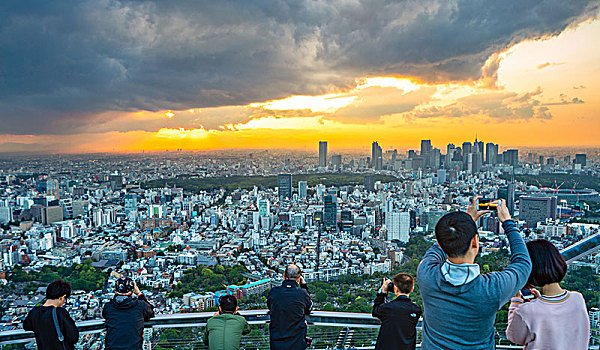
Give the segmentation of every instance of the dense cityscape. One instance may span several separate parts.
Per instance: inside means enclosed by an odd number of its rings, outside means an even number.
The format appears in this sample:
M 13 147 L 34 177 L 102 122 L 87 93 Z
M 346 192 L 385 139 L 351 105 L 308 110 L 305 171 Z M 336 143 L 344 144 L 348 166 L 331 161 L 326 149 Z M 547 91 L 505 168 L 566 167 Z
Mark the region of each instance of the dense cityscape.
M 598 149 L 521 151 L 513 148 L 500 152 L 498 144 L 478 141 L 446 146 L 444 151 L 434 147 L 431 140 L 421 140 L 420 149 L 403 151 L 383 148 L 373 141 L 370 153 L 330 154 L 327 141 L 321 141 L 313 153 L 271 150 L 195 152 L 176 151 L 155 153 L 18 156 L 0 159 L 0 223 L 2 228 L 0 290 L 2 330 L 19 329 L 29 309 L 43 301 L 46 284 L 61 276 L 73 285 L 74 293 L 67 306 L 76 322 L 101 318 L 102 305 L 112 297 L 115 280 L 124 275 L 135 279 L 160 315 L 214 310 L 219 296 L 232 293 L 245 309 L 265 309 L 265 292 L 281 282 L 282 269 L 291 262 L 302 268 L 307 282 L 315 286 L 311 291 L 317 309 L 368 312 L 380 278 L 398 271 L 414 272 L 423 253 L 434 241 L 433 228 L 445 213 L 465 209 L 474 196 L 505 200 L 525 239 L 546 238 L 561 249 L 598 234 L 600 223 L 600 154 Z M 569 275 L 585 278 L 585 284 L 568 278 L 565 283 L 575 283 L 586 299 L 594 342 L 598 338 L 600 257 L 595 245 L 569 263 Z M 479 220 L 481 259 L 485 259 L 483 272 L 501 269 L 508 242 L 496 215 L 488 215 Z M 100 348 L 101 340 L 91 334 L 81 340 L 80 348 Z M 349 298 L 347 293 L 336 294 L 329 288 L 337 284 L 364 298 Z M 147 339 L 166 341 L 165 334 L 148 332 Z M 499 330 L 507 322 L 499 317 L 496 324 Z

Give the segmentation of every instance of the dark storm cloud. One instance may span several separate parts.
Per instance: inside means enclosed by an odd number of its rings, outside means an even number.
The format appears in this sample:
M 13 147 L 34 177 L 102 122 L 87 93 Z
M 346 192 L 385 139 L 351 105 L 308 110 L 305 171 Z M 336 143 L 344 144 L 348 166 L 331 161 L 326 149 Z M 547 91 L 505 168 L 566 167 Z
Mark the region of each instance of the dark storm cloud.
M 84 128 L 94 129 L 94 115 L 100 112 L 174 109 L 234 105 L 280 98 L 294 94 L 314 94 L 352 86 L 355 77 L 377 74 L 411 75 L 429 81 L 466 80 L 480 78 L 487 57 L 523 39 L 557 34 L 566 27 L 596 14 L 598 1 L 522 1 L 331 1 L 296 0 L 278 1 L 120 1 L 116 0 L 60 1 L 8 1 L 0 1 L 0 133 L 71 133 Z M 494 77 L 494 72 L 485 72 L 486 76 Z

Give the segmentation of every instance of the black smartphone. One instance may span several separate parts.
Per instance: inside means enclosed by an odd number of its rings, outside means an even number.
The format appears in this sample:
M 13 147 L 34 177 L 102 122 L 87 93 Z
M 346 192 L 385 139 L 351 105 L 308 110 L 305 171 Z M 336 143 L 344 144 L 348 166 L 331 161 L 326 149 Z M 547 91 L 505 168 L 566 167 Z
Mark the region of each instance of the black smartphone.
M 521 294 L 524 300 L 529 300 L 534 298 L 535 297 L 531 290 L 527 288 L 523 288 L 522 290 L 521 288 Z
M 500 201 L 496 199 L 482 198 L 481 197 L 478 201 L 478 210 L 491 210 L 496 211 L 499 205 L 500 205 Z

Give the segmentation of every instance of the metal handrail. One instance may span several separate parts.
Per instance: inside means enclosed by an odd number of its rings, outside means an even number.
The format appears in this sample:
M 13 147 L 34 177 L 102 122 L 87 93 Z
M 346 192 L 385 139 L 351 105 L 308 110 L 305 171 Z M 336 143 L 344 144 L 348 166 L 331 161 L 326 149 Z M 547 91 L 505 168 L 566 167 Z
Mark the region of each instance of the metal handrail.
M 379 320 L 366 313 L 338 312 L 320 311 L 312 311 L 307 318 L 308 325 L 321 326 L 359 328 L 378 328 L 380 324 Z M 205 326 L 208 319 L 215 314 L 212 312 L 201 312 L 197 313 L 188 313 L 164 314 L 158 315 L 145 323 L 145 328 L 168 328 L 201 327 Z M 0 346 L 4 345 L 30 342 L 34 341 L 34 333 L 20 329 L 0 332 Z M 104 319 L 88 320 L 76 323 L 81 335 L 99 333 L 105 330 Z M 268 310 L 263 309 L 261 310 L 250 310 L 240 311 L 239 313 L 246 318 L 249 324 L 269 324 L 269 318 Z M 522 347 L 509 345 L 497 345 L 496 349 L 522 349 Z M 373 349 L 373 347 L 361 347 L 361 349 Z

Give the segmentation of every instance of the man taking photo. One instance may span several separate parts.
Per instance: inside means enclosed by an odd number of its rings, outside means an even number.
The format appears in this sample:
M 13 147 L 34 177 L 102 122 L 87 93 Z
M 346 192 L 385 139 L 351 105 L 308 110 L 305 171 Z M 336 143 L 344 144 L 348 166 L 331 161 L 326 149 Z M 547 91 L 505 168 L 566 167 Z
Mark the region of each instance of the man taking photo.
M 312 306 L 312 302 L 308 292 L 308 288 L 301 271 L 297 265 L 291 264 L 285 269 L 284 276 L 284 281 L 281 286 L 272 288 L 268 294 L 267 303 L 270 313 L 270 349 L 275 350 L 294 350 L 307 348 L 307 327 L 305 316 L 310 314 Z
M 143 337 L 144 323 L 154 316 L 153 306 L 149 303 L 139 289 L 136 283 L 130 277 L 121 277 L 115 283 L 115 297 L 104 305 L 102 316 L 106 319 L 105 323 L 107 330 L 105 341 L 105 350 L 113 350 L 142 349 L 143 341 Z
M 410 300 L 409 295 L 414 289 L 414 278 L 409 274 L 403 273 L 399 273 L 391 280 L 384 278 L 382 286 L 375 299 L 372 312 L 373 317 L 380 319 L 382 323 L 377 340 L 375 348 L 377 350 L 389 349 L 412 350 L 416 349 L 416 326 L 420 317 L 422 312 L 421 307 Z M 385 300 L 388 292 L 393 292 L 396 298 L 386 304 Z M 390 284 L 393 284 L 393 290 L 389 290 Z
M 495 349 L 494 325 L 496 313 L 505 304 L 527 283 L 532 266 L 526 246 L 503 200 L 498 207 L 497 213 L 509 242 L 511 253 L 511 264 L 502 271 L 481 275 L 479 267 L 474 261 L 479 251 L 479 238 L 475 221 L 490 211 L 478 211 L 478 198 L 476 197 L 466 212 L 454 212 L 444 215 L 438 222 L 435 228 L 437 242 L 426 253 L 418 268 L 417 279 L 422 297 L 424 309 L 422 349 Z

